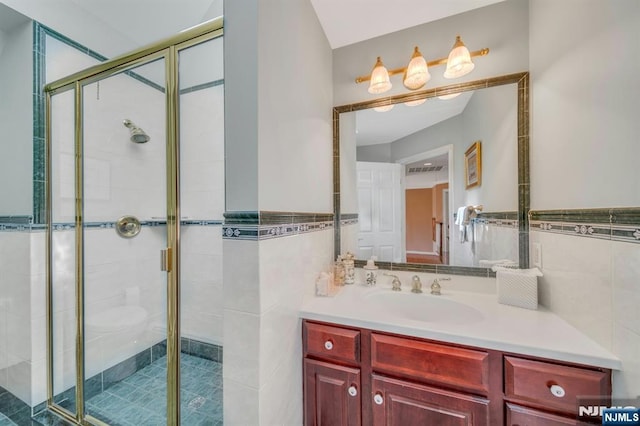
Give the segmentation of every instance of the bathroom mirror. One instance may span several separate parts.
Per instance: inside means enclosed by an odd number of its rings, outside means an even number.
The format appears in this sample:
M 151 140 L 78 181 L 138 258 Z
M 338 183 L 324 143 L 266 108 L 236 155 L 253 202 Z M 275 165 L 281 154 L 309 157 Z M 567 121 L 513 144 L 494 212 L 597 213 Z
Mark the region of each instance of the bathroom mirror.
M 524 72 L 334 107 L 334 178 L 335 254 L 355 252 L 360 263 L 373 254 L 384 268 L 486 276 L 491 274 L 490 265 L 495 261 L 509 260 L 523 268 L 528 267 L 528 222 L 529 194 L 528 159 L 528 73 Z M 465 151 L 480 146 L 482 182 L 468 189 L 465 185 Z M 469 226 L 455 225 L 456 210 L 463 206 L 475 206 L 477 214 Z M 428 205 L 416 203 L 416 197 L 429 198 Z M 439 98 L 456 95 L 454 99 L 445 100 Z M 375 111 L 391 107 L 386 113 Z

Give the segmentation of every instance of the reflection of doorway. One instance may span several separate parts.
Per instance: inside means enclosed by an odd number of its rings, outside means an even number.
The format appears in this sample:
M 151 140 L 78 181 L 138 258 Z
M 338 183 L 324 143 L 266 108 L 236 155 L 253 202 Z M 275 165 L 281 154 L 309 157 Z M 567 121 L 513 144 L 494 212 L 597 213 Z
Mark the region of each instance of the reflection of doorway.
M 450 196 L 452 147 L 448 145 L 398 161 L 405 166 L 405 188 L 406 262 L 413 263 L 448 264 L 449 254 L 449 231 L 448 216 L 450 209 Z
M 368 259 L 374 256 L 380 261 L 401 262 L 404 257 L 404 248 L 402 242 L 402 227 L 401 214 L 403 201 L 402 184 L 402 165 L 393 163 L 357 162 L 357 181 L 359 224 L 357 259 Z

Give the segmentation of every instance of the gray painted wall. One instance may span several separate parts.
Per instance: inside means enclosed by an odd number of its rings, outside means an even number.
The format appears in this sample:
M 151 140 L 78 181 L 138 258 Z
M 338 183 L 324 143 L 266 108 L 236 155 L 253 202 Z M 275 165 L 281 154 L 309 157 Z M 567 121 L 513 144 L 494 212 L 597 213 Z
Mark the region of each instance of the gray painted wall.
M 430 70 L 432 77 L 426 86 L 431 88 L 466 81 L 529 70 L 528 37 L 529 25 L 527 0 L 510 0 L 375 38 L 334 50 L 333 62 L 334 92 L 335 106 L 376 98 L 367 92 L 367 83 L 356 84 L 354 80 L 358 76 L 370 73 L 377 56 L 381 56 L 388 69 L 403 67 L 409 62 L 414 46 L 418 45 L 427 60 L 447 57 L 458 33 L 462 39 L 471 51 L 487 47 L 491 49 L 488 56 L 474 59 L 476 67 L 471 74 L 455 80 L 448 80 L 443 78 L 444 66 L 436 67 Z M 394 88 L 384 96 L 407 92 L 401 82 L 401 76 L 390 77 Z
M 33 134 L 32 81 L 31 76 L 33 72 L 32 55 L 32 25 L 30 20 L 16 27 L 4 35 L 4 47 L 0 54 L 0 128 L 2 132 L 0 140 L 0 215 L 31 215 L 33 210 L 32 194 L 33 166 Z
M 531 108 L 532 112 L 531 133 L 531 205 L 533 209 L 584 208 L 640 206 L 640 146 L 639 139 L 640 83 L 638 79 L 640 68 L 640 2 L 633 0 L 610 2 L 598 0 L 556 2 L 545 0 L 536 0 L 531 3 L 530 59 L 531 63 Z

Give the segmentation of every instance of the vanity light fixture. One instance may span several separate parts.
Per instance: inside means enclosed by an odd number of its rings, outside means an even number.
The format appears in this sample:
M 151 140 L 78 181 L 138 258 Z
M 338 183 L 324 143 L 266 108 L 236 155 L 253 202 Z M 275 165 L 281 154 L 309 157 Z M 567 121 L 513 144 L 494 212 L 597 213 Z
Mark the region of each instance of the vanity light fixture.
M 471 60 L 471 56 L 469 51 L 462 41 L 459 35 L 458 35 L 451 51 L 448 57 L 446 69 L 443 76 L 448 79 L 457 78 L 465 75 L 471 72 L 475 66 Z
M 390 81 L 389 74 L 387 70 L 384 66 L 382 62 L 380 57 L 377 57 L 377 60 L 372 71 L 370 78 L 370 85 L 367 91 L 372 94 L 378 94 L 383 93 L 391 89 L 392 85 Z
M 413 55 L 404 73 L 403 80 L 403 85 L 410 90 L 416 90 L 421 88 L 430 80 L 431 76 L 428 70 L 428 66 L 423 56 L 420 52 L 417 46 L 415 46 Z
M 403 74 L 403 84 L 410 90 L 417 90 L 423 87 L 430 78 L 429 68 L 446 64 L 445 78 L 457 78 L 465 75 L 471 72 L 475 66 L 471 60 L 472 57 L 484 56 L 489 53 L 488 47 L 470 53 L 458 35 L 452 49 L 447 58 L 443 58 L 427 62 L 416 45 L 410 61 L 407 67 L 387 70 L 382 62 L 381 57 L 377 57 L 373 70 L 370 75 L 360 76 L 355 79 L 356 83 L 361 83 L 367 81 L 371 82 L 367 91 L 372 94 L 380 94 L 389 91 L 392 87 L 390 80 L 390 76 L 398 74 Z

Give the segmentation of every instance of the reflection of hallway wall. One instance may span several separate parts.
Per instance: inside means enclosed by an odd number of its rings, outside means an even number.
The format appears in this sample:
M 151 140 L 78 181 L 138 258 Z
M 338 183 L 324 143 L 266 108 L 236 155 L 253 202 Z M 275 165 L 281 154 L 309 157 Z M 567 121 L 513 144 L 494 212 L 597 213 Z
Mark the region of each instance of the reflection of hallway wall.
M 433 188 L 423 188 L 407 189 L 405 194 L 406 200 L 406 210 L 405 214 L 406 228 L 406 252 L 432 253 L 435 252 L 435 248 L 436 237 L 433 232 L 432 219 L 438 222 L 442 222 L 443 218 L 442 203 L 443 190 L 448 188 L 448 183 L 436 184 Z
M 405 216 L 406 224 L 406 248 L 407 252 L 433 252 L 433 236 L 431 223 L 433 215 L 434 196 L 434 192 L 432 188 L 423 188 L 419 189 L 406 189 L 406 212 Z

